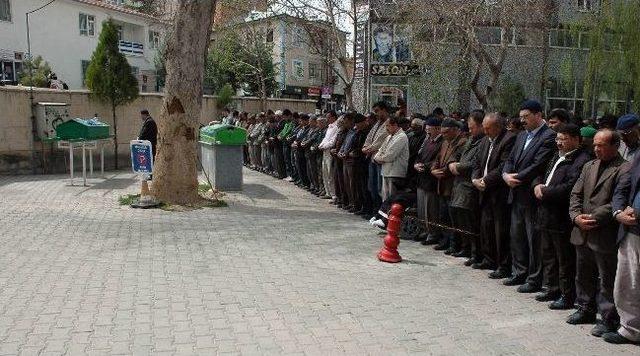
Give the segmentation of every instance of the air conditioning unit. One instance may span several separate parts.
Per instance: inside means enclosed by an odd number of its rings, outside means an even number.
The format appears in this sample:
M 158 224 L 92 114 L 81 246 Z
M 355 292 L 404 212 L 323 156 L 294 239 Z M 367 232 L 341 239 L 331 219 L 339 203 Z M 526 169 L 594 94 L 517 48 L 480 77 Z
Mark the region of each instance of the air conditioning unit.
M 57 125 L 70 119 L 69 110 L 69 104 L 63 103 L 40 102 L 36 104 L 36 110 L 37 134 L 40 139 L 51 139 L 56 137 L 56 133 L 55 129 Z

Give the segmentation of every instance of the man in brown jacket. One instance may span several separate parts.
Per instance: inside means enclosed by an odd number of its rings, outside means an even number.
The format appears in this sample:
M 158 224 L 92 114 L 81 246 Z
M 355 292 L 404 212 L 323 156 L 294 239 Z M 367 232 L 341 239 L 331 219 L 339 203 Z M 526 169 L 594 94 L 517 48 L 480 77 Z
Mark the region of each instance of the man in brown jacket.
M 459 160 L 464 149 L 467 139 L 462 135 L 460 125 L 457 121 L 449 118 L 442 121 L 441 132 L 444 140 L 436 159 L 431 167 L 431 173 L 437 180 L 437 192 L 439 196 L 439 216 L 437 223 L 448 226 L 452 226 L 449 211 L 452 192 L 455 177 L 449 169 L 448 164 Z M 455 245 L 454 236 L 451 230 L 443 230 L 443 235 L 439 243 L 435 248 L 437 250 L 446 250 L 445 254 L 454 254 L 460 247 Z
M 602 319 L 591 331 L 592 335 L 599 337 L 605 333 L 617 330 L 619 319 L 614 303 L 613 292 L 617 261 L 617 246 L 616 242 L 618 227 L 612 213 L 612 197 L 625 161 L 618 152 L 621 138 L 618 133 L 608 130 L 600 130 L 594 138 L 594 149 L 597 159 L 586 163 L 571 193 L 569 215 L 575 226 L 571 235 L 571 242 L 576 247 L 576 305 L 579 309 L 566 320 L 570 324 L 587 324 L 596 322 L 596 312 L 600 312 Z

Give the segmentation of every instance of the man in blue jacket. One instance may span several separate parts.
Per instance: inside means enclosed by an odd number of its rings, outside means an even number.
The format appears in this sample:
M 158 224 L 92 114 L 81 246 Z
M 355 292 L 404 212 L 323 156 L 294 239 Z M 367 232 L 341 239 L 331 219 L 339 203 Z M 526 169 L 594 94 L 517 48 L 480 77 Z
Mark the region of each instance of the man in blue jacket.
M 503 179 L 510 188 L 509 201 L 512 205 L 510 234 L 511 238 L 512 266 L 513 276 L 503 283 L 508 286 L 519 285 L 518 292 L 523 293 L 533 293 L 541 290 L 542 278 L 542 263 L 541 240 L 540 235 L 535 232 L 535 224 L 537 209 L 536 199 L 531 186 L 534 179 L 544 173 L 548 163 L 556 151 L 555 132 L 548 127 L 543 118 L 541 104 L 533 100 L 526 100 L 521 107 L 520 116 L 525 128 L 517 137 L 513 148 L 503 170 Z

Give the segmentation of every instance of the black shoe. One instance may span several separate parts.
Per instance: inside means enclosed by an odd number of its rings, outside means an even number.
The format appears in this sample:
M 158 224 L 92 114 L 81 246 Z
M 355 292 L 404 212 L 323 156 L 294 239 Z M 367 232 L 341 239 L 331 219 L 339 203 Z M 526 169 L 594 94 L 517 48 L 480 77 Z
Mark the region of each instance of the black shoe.
M 525 283 L 525 278 L 513 276 L 503 282 L 503 285 L 508 286 L 512 286 L 521 285 Z
M 451 255 L 454 257 L 461 258 L 469 258 L 471 257 L 471 253 L 468 251 L 462 250 L 457 252 Z
M 558 291 L 545 291 L 535 296 L 535 300 L 541 302 L 545 302 L 554 301 L 559 298 L 560 294 Z
M 508 278 L 510 275 L 510 273 L 506 271 L 498 269 L 490 273 L 489 274 L 489 278 L 492 279 L 501 279 Z
M 441 242 L 439 237 L 428 234 L 426 240 L 424 240 L 423 245 L 434 245 Z
M 577 311 L 570 315 L 566 321 L 569 324 L 575 325 L 582 324 L 592 324 L 596 322 L 596 314 L 592 312 L 585 311 L 581 309 L 578 309 Z
M 455 248 L 450 247 L 450 248 L 447 249 L 444 253 L 447 255 L 453 255 L 457 252 Z
M 572 298 L 562 295 L 558 299 L 549 304 L 549 309 L 554 310 L 568 310 L 573 308 L 573 302 Z
M 605 333 L 616 332 L 617 328 L 617 326 L 602 322 L 598 322 L 592 329 L 590 334 L 596 337 L 602 337 Z
M 532 293 L 539 292 L 541 289 L 541 287 L 529 283 L 525 283 L 517 288 L 517 292 L 520 293 Z
M 428 233 L 421 233 L 413 238 L 414 241 L 419 242 L 425 242 L 428 237 Z
M 466 266 L 469 267 L 478 262 L 478 260 L 477 262 L 474 258 L 470 258 L 468 259 L 464 262 L 465 267 Z
M 447 245 L 445 244 L 439 244 L 434 247 L 434 250 L 443 251 L 448 249 Z
M 632 341 L 621 335 L 616 331 L 614 332 L 608 332 L 602 335 L 603 340 L 609 343 L 616 344 L 627 344 L 640 345 L 640 342 L 636 342 Z
M 486 270 L 490 270 L 495 269 L 495 266 L 494 266 L 490 263 L 486 261 L 483 261 L 483 262 L 471 264 L 473 265 L 471 266 L 473 269 Z

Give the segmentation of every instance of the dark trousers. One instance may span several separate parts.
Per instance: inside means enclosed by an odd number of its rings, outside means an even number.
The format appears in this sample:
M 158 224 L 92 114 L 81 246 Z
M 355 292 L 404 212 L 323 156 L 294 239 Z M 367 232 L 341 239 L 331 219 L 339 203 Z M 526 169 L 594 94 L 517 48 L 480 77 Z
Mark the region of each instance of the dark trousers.
M 313 189 L 318 189 L 319 182 L 318 181 L 318 172 L 317 161 L 315 156 L 315 152 L 306 152 L 306 158 L 307 174 L 310 185 Z
M 451 221 L 450 208 L 450 197 L 439 195 L 438 204 L 438 217 L 436 222 L 441 225 L 450 227 L 452 225 Z M 452 230 L 444 229 L 440 228 L 441 234 L 440 245 L 444 245 L 454 249 L 456 248 L 454 238 L 454 234 Z
M 290 144 L 286 143 L 285 141 L 282 145 L 283 156 L 285 165 L 286 176 L 289 177 L 293 177 L 294 175 L 293 169 L 292 156 Z
M 372 214 L 374 213 L 373 206 L 371 196 L 368 190 L 368 166 L 366 162 L 358 162 L 355 166 L 355 170 L 354 174 L 356 182 L 356 188 L 358 191 L 359 197 L 361 197 L 362 203 L 362 209 L 366 212 Z
M 478 210 L 474 210 L 455 207 L 451 207 L 450 210 L 451 220 L 454 227 L 471 233 L 478 234 Z M 470 253 L 472 257 L 478 260 L 482 260 L 481 243 L 479 235 L 471 235 L 454 232 L 453 234 L 456 247 Z
M 440 239 L 442 236 L 442 229 L 429 223 L 438 223 L 439 218 L 440 204 L 440 196 L 434 191 L 426 191 L 426 214 L 425 219 L 427 223 L 426 228 L 429 234 L 434 238 Z
M 343 173 L 343 163 L 342 159 L 335 157 L 334 161 L 334 180 L 336 197 L 338 202 L 343 203 L 347 200 L 346 195 L 345 185 Z
M 510 222 L 508 206 L 499 204 L 483 204 L 481 207 L 481 244 L 483 253 L 482 256 L 486 261 L 495 266 L 499 270 L 507 272 L 511 272 L 510 229 Z
M 562 231 L 552 231 L 541 229 L 540 234 L 542 241 L 542 258 L 543 266 L 544 284 L 549 292 L 559 292 L 563 295 L 573 299 L 575 294 L 574 290 L 575 280 L 575 248 L 570 242 L 570 231 L 560 232 Z
M 596 311 L 600 312 L 603 322 L 612 325 L 616 325 L 619 319 L 614 302 L 614 286 L 617 264 L 617 253 L 603 253 L 595 251 L 585 245 L 580 246 L 576 246 L 576 276 L 575 280 L 576 292 L 576 305 L 585 310 L 595 313 Z
M 299 180 L 299 176 L 298 171 L 296 167 L 297 154 L 297 150 L 292 148 L 289 145 L 290 158 L 291 172 L 291 176 L 295 182 Z
M 316 154 L 315 160 L 315 164 L 317 168 L 316 174 L 317 188 L 319 190 L 326 193 L 325 191 L 324 184 L 322 168 L 323 166 L 323 152 L 319 150 Z
M 274 171 L 276 172 L 276 176 L 280 178 L 282 178 L 286 177 L 286 173 L 284 157 L 282 145 L 278 142 L 274 142 Z
M 377 164 L 372 159 L 368 164 L 368 175 L 367 184 L 369 193 L 373 206 L 374 211 L 377 211 L 382 204 L 381 192 L 382 182 L 381 169 L 381 165 Z
M 297 149 L 295 156 L 296 160 L 295 161 L 296 170 L 298 173 L 298 180 L 301 184 L 305 186 L 309 186 L 310 182 L 309 183 L 307 172 L 306 159 L 304 150 Z
M 512 268 L 514 277 L 525 279 L 527 283 L 536 286 L 541 286 L 542 282 L 542 256 L 541 239 L 535 228 L 537 213 L 536 207 L 522 204 L 518 202 L 514 202 L 512 206 L 511 217 L 511 226 L 510 230 L 511 240 Z
M 352 207 L 358 209 L 362 209 L 362 200 L 360 196 L 360 191 L 357 187 L 356 172 L 356 166 L 354 162 L 349 162 L 345 161 L 343 164 L 343 176 L 345 189 L 347 193 L 346 195 L 348 200 L 347 204 Z

